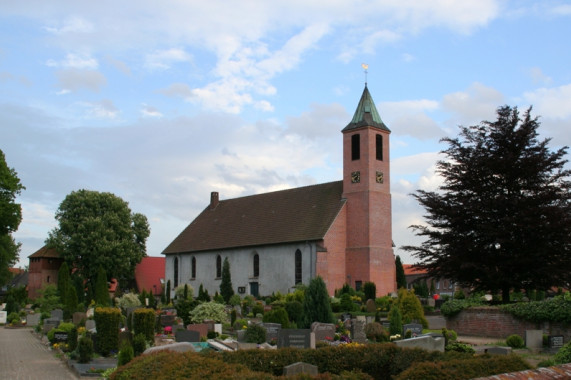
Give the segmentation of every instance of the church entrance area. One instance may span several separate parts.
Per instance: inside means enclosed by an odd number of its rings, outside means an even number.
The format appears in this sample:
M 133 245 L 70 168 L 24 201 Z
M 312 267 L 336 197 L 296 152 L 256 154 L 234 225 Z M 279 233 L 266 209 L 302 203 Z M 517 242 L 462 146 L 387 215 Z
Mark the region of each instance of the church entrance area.
M 258 297 L 259 295 L 259 286 L 258 282 L 250 282 L 250 295 L 255 296 L 253 297 Z

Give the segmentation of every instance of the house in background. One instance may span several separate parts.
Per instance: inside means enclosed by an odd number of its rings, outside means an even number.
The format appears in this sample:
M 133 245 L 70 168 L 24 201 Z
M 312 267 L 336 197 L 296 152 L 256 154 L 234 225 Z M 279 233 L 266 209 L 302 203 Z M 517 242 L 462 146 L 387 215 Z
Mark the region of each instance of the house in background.
M 57 286 L 58 272 L 64 260 L 60 256 L 58 252 L 54 249 L 49 249 L 45 246 L 29 256 L 28 292 L 28 298 L 35 299 L 40 295 L 37 291 L 46 285 L 52 284 Z
M 0 288 L 0 297 L 4 297 L 9 290 L 13 288 L 17 288 L 23 286 L 27 288 L 28 282 L 28 271 L 20 268 L 9 268 L 9 271 L 12 275 L 12 277 L 8 283 L 4 285 Z
M 309 284 L 310 280 L 319 276 L 323 279 L 331 296 L 346 283 L 358 290 L 365 282 L 375 282 L 378 295 L 385 295 L 396 291 L 395 264 L 392 241 L 390 178 L 390 131 L 382 120 L 366 85 L 352 120 L 342 131 L 343 157 L 343 178 L 339 181 L 225 200 L 219 200 L 219 192 L 212 192 L 208 206 L 162 251 L 166 258 L 166 279 L 171 281 L 173 289 L 180 284 L 189 284 L 196 289 L 202 285 L 211 294 L 219 290 L 222 274 L 222 264 L 225 259 L 229 260 L 234 291 L 241 295 L 269 295 L 275 292 L 288 293 L 297 283 Z
M 446 295 L 452 297 L 456 290 L 460 289 L 453 281 L 446 279 L 436 279 L 429 277 L 426 270 L 414 268 L 412 264 L 403 264 L 403 267 L 407 284 L 407 289 L 413 289 L 415 285 L 419 285 L 422 281 L 426 281 L 428 288 L 430 292 L 432 282 L 434 285 L 434 290 L 433 294 L 437 294 L 441 296 Z

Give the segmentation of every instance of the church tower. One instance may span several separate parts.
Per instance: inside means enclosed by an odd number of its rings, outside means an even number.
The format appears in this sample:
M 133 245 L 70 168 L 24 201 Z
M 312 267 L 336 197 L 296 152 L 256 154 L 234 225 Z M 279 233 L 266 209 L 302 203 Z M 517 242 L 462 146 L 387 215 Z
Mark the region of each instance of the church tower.
M 345 264 L 347 281 L 352 287 L 359 288 L 366 282 L 375 282 L 378 297 L 383 296 L 396 290 L 395 260 L 392 239 L 392 219 L 390 185 L 390 154 L 389 141 L 390 131 L 381 119 L 366 84 L 352 121 L 342 130 L 343 136 L 343 196 L 347 201 L 347 243 Z

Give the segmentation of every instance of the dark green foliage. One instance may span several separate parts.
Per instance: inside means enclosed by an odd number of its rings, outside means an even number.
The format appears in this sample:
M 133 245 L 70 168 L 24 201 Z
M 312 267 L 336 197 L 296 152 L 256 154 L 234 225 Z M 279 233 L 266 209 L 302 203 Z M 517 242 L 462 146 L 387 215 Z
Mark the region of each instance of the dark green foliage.
M 567 146 L 551 152 L 548 146 L 550 139 L 539 140 L 538 129 L 541 123 L 530 115 L 531 107 L 521 117 L 516 107 L 503 106 L 497 109 L 497 120 L 492 122 L 485 121 L 476 126 L 460 127 L 460 137 L 441 139 L 448 147 L 442 152 L 446 158 L 437 163 L 437 173 L 445 179 L 437 191 L 417 190 L 414 196 L 426 211 L 426 224 L 412 226 L 416 234 L 426 239 L 420 246 L 405 246 L 405 250 L 413 253 L 432 278 L 447 278 L 463 286 L 495 293 L 501 291 L 503 302 L 509 302 L 510 289 L 547 289 L 553 286 L 567 286 L 571 269 L 570 251 L 571 227 L 571 171 L 566 166 Z
M 525 345 L 524 341 L 522 337 L 516 334 L 513 334 L 506 338 L 506 344 L 510 347 L 517 349 L 525 347 Z
M 342 287 L 342 288 L 335 291 L 335 295 L 337 298 L 341 298 L 343 294 L 348 294 L 351 296 L 355 295 L 357 293 L 356 292 L 349 284 L 345 283 Z
M 220 285 L 220 294 L 223 298 L 225 303 L 228 304 L 231 297 L 234 293 L 231 280 L 230 266 L 227 256 L 224 260 L 222 268 L 222 277 Z
M 76 310 L 70 311 L 68 307 L 69 299 L 69 292 L 72 284 L 69 267 L 65 261 L 60 267 L 58 274 L 57 288 L 61 303 L 64 305 L 64 319 L 71 319 L 71 314 Z
M 290 321 L 296 324 L 296 326 L 301 326 L 303 319 L 303 305 L 301 302 L 297 301 L 291 301 L 286 303 L 285 308 L 289 317 Z
M 133 311 L 133 326 L 134 334 L 137 335 L 141 334 L 145 336 L 146 340 L 150 342 L 154 340 L 155 322 L 155 313 L 153 309 L 140 308 Z
M 78 307 L 78 299 L 76 290 L 74 285 L 70 282 L 68 285 L 68 288 L 66 296 L 66 301 L 64 304 L 64 316 L 66 312 L 68 316 L 66 319 L 70 319 L 74 312 L 77 311 Z
M 404 269 L 399 255 L 397 255 L 395 260 L 396 274 L 397 290 L 401 288 L 407 288 L 407 284 Z
M 356 305 L 351 298 L 351 295 L 348 293 L 343 293 L 340 299 L 340 310 L 344 312 L 350 312 L 355 311 L 357 307 Z
M 166 294 L 166 303 L 169 304 L 170 304 L 171 300 L 171 281 L 169 280 L 167 281 Z
M 17 313 L 19 312 L 20 308 L 20 306 L 16 301 L 13 295 L 9 294 L 6 298 L 6 306 L 5 310 L 8 314 Z
M 453 316 L 457 314 L 465 308 L 476 306 L 480 306 L 484 304 L 484 302 L 478 299 L 474 298 L 470 298 L 466 299 L 451 299 L 447 301 L 441 305 L 441 312 L 445 317 L 449 317 Z
M 554 358 L 555 363 L 558 364 L 571 363 L 571 341 L 570 341 L 560 348 Z
M 414 283 L 413 288 L 415 292 L 415 294 L 421 297 L 425 298 L 429 296 L 429 291 L 428 289 L 426 280 L 421 280 Z
M 93 342 L 91 338 L 87 336 L 84 336 L 80 338 L 78 346 L 79 356 L 79 362 L 82 363 L 88 363 L 91 359 L 93 355 L 94 351 Z
M 178 315 L 182 319 L 184 324 L 187 325 L 191 323 L 190 318 L 190 311 L 194 309 L 198 303 L 198 302 L 199 301 L 183 299 L 185 300 L 180 300 L 176 303 L 175 307 L 177 311 L 177 317 Z
M 381 324 L 377 322 L 366 324 L 365 329 L 365 333 L 367 337 L 370 341 L 377 342 L 385 342 L 389 341 L 389 333 L 385 330 Z
M 105 270 L 101 266 L 98 271 L 95 289 L 95 301 L 96 305 L 106 307 L 110 305 L 110 300 L 108 288 L 107 275 Z
M 453 298 L 456 299 L 464 299 L 466 298 L 464 292 L 460 289 L 458 289 L 454 294 Z
M 566 299 L 565 296 L 555 296 L 554 298 L 543 301 L 524 302 L 500 306 L 502 310 L 506 310 L 517 318 L 535 322 L 540 322 L 545 321 L 571 323 L 571 298 Z
M 68 335 L 68 339 L 67 343 L 68 345 L 69 351 L 73 351 L 77 348 L 78 342 L 78 334 L 77 327 L 73 326 L 69 332 Z
M 474 349 L 471 345 L 457 342 L 452 342 L 454 343 L 447 344 L 445 347 L 445 351 L 454 351 L 458 352 L 471 354 L 475 354 L 475 350 Z
M 465 360 L 452 360 L 444 362 L 433 363 L 423 362 L 415 364 L 411 367 L 394 378 L 398 380 L 456 380 L 469 379 L 525 370 L 530 368 L 528 364 L 520 357 L 515 355 L 507 356 L 483 356 L 476 358 Z
M 97 307 L 95 310 L 94 318 L 97 328 L 97 349 L 100 354 L 107 357 L 112 351 L 118 351 L 118 340 L 119 328 L 122 316 L 120 308 L 102 307 Z
M 314 322 L 333 323 L 334 321 L 329 297 L 326 286 L 322 278 L 319 276 L 310 281 L 310 283 L 306 291 L 303 306 L 304 313 L 303 318 L 303 327 L 308 328 Z
M 21 244 L 15 242 L 12 235 L 18 228 L 22 219 L 21 205 L 14 202 L 16 198 L 25 188 L 20 182 L 15 170 L 7 166 L 4 153 L 0 149 L 0 287 L 9 282 L 12 277 L 12 273 L 8 270 L 17 263 Z
M 143 334 L 136 334 L 133 339 L 133 343 L 134 355 L 137 356 L 141 355 L 146 349 L 147 341 L 147 337 Z
M 247 327 L 245 334 L 245 338 L 246 342 L 251 343 L 256 343 L 260 344 L 265 342 L 266 340 L 266 331 L 262 326 L 254 324 L 251 325 Z
M 402 335 L 403 331 L 402 316 L 398 306 L 397 305 L 393 305 L 390 310 L 388 317 L 390 324 L 390 326 L 389 331 L 391 335 L 393 335 L 397 334 Z
M 233 326 L 236 321 L 237 317 L 237 313 L 235 309 L 232 309 L 231 314 L 230 325 Z M 178 312 L 177 310 L 177 314 L 178 316 Z
M 272 323 L 280 323 L 282 328 L 289 328 L 289 318 L 287 312 L 284 308 L 278 307 L 280 308 L 273 309 L 265 313 L 263 317 L 263 322 Z
M 197 300 L 203 302 L 209 302 L 211 299 L 210 295 L 209 295 L 207 290 L 204 289 L 202 284 L 200 284 L 198 293 Z
M 363 290 L 365 297 L 364 296 L 364 301 L 371 299 L 374 300 L 376 297 L 376 286 L 374 282 L 365 282 L 363 285 Z
M 130 362 L 134 357 L 134 351 L 132 346 L 128 344 L 124 344 L 119 351 L 117 359 L 118 359 L 117 366 L 119 367 L 124 365 Z

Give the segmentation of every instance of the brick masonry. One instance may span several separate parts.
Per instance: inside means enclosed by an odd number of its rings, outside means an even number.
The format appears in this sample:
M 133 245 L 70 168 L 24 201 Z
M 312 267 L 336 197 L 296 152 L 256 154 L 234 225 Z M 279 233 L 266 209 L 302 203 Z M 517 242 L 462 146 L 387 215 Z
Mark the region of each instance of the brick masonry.
M 542 330 L 545 335 L 563 335 L 565 344 L 571 340 L 571 325 L 555 322 L 548 322 L 536 323 L 517 319 L 509 313 L 501 310 L 496 307 L 473 307 L 468 309 L 465 309 L 455 316 L 446 319 L 446 324 L 447 328 L 455 331 L 458 335 L 494 337 L 504 339 L 513 334 L 517 334 L 525 338 L 525 330 Z

